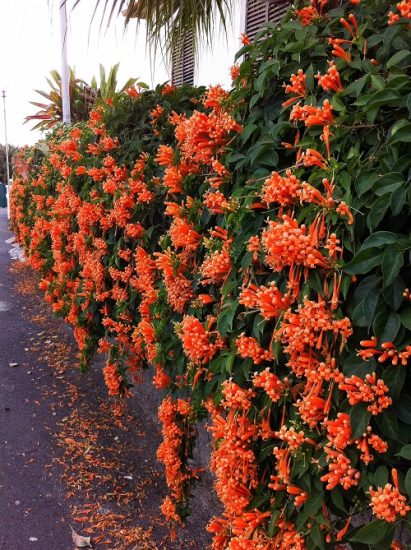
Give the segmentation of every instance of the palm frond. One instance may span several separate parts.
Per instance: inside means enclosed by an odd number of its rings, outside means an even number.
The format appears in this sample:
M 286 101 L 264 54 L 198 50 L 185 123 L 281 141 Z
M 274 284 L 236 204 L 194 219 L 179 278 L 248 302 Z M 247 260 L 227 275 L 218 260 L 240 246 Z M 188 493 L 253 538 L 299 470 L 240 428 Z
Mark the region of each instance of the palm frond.
M 159 46 L 169 54 L 181 41 L 183 37 L 189 34 L 193 36 L 195 51 L 201 42 L 212 46 L 212 40 L 215 29 L 220 25 L 226 34 L 228 24 L 231 19 L 233 5 L 237 0 L 95 0 L 95 14 L 99 7 L 103 8 L 102 22 L 105 19 L 109 25 L 114 15 L 124 14 L 126 26 L 132 20 L 145 20 L 147 37 L 149 42 L 155 49 Z M 83 0 L 76 0 L 75 7 Z

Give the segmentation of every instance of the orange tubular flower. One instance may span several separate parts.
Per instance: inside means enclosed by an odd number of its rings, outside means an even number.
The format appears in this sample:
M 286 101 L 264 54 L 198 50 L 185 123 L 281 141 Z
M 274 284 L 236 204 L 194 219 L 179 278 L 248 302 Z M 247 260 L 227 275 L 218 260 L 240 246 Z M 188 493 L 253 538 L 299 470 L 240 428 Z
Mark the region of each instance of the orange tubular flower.
M 250 45 L 251 44 L 251 40 L 250 39 L 246 34 L 242 33 L 240 38 L 243 45 L 246 46 Z
M 341 201 L 336 210 L 337 213 L 342 216 L 347 216 L 348 218 L 348 224 L 351 225 L 354 223 L 354 218 L 349 208 L 345 202 Z
M 264 203 L 268 205 L 273 203 L 277 203 L 283 206 L 293 205 L 298 200 L 298 192 L 301 186 L 301 181 L 296 176 L 292 174 L 291 170 L 287 169 L 285 177 L 283 177 L 277 172 L 272 172 L 271 176 L 264 181 L 261 193 L 261 198 Z
M 244 359 L 250 357 L 255 365 L 257 365 L 264 361 L 272 361 L 273 357 L 272 353 L 268 350 L 261 348 L 256 339 L 252 337 L 246 337 L 243 332 L 236 340 L 237 351 L 240 356 Z
M 329 44 L 333 47 L 332 53 L 334 56 L 342 59 L 348 63 L 351 62 L 351 55 L 349 51 L 345 51 L 342 47 L 341 44 L 345 43 L 349 43 L 352 41 L 348 41 L 343 39 L 339 39 L 329 38 L 328 40 Z
M 182 192 L 182 187 L 183 177 L 180 171 L 177 167 L 173 166 L 168 166 L 165 170 L 164 178 L 163 181 L 163 185 L 168 189 L 168 193 L 173 194 L 177 194 Z
M 316 166 L 324 170 L 328 170 L 328 165 L 326 159 L 317 151 L 313 149 L 308 149 L 301 154 L 298 164 L 302 164 L 306 167 Z
M 295 496 L 295 504 L 296 506 L 300 506 L 305 502 L 307 501 L 309 496 L 307 492 L 304 491 L 300 488 L 296 486 L 288 485 L 287 488 L 287 493 L 291 495 Z
M 296 75 L 292 74 L 290 78 L 290 85 L 283 84 L 283 88 L 285 88 L 285 93 L 287 94 L 291 93 L 296 95 L 295 96 L 286 101 L 282 105 L 287 108 L 301 98 L 305 97 L 307 93 L 306 82 L 306 76 L 302 70 L 303 69 L 299 69 Z
M 255 388 L 262 388 L 273 402 L 276 403 L 281 397 L 285 387 L 285 385 L 274 373 L 270 372 L 268 366 L 264 371 L 254 374 L 252 382 Z
M 340 390 L 346 391 L 351 406 L 361 402 L 371 403 L 366 409 L 374 415 L 380 414 L 383 410 L 392 404 L 392 399 L 387 396 L 388 388 L 382 379 L 377 379 L 376 372 L 372 374 L 367 374 L 364 380 L 355 375 L 350 378 L 346 378 L 344 382 L 339 385 Z
M 238 78 L 240 71 L 240 67 L 237 63 L 230 68 L 230 74 L 232 81 L 236 80 Z
M 329 461 L 329 472 L 321 477 L 321 481 L 326 482 L 326 490 L 333 490 L 337 485 L 341 485 L 346 491 L 353 486 L 358 485 L 360 477 L 360 472 L 351 466 L 351 463 L 348 457 L 340 451 L 333 450 L 329 447 L 325 447 L 324 449 L 327 456 L 327 461 Z
M 213 192 L 209 190 L 204 196 L 204 203 L 207 208 L 214 214 L 220 214 L 224 212 L 229 209 L 230 205 L 224 194 L 217 190 Z
M 311 234 L 307 233 L 307 229 L 305 225 L 299 226 L 297 220 L 293 219 L 288 216 L 283 216 L 283 222 L 279 223 L 274 221 L 269 221 L 268 228 L 264 230 L 261 239 L 264 248 L 266 252 L 266 263 L 276 271 L 282 271 L 285 266 L 298 265 L 313 268 L 326 265 L 326 259 L 312 242 Z
M 211 340 L 211 333 L 207 331 L 198 319 L 191 315 L 184 315 L 181 325 L 177 326 L 177 333 L 182 342 L 184 352 L 191 361 L 196 364 L 204 364 L 211 360 L 219 349 L 223 348 L 223 342 L 220 335 L 217 333 L 213 343 Z
M 344 413 L 338 413 L 336 420 L 326 420 L 325 424 L 327 431 L 327 437 L 330 443 L 337 449 L 342 450 L 348 445 L 352 444 L 353 442 L 350 424 L 350 419 L 348 414 Z
M 334 120 L 332 112 L 333 107 L 328 100 L 324 100 L 323 107 L 315 107 L 307 105 L 303 106 L 299 104 L 295 105 L 292 110 L 290 116 L 290 121 L 294 122 L 299 121 L 303 121 L 307 127 L 318 125 L 332 125 Z
M 343 92 L 343 87 L 341 81 L 339 72 L 335 65 L 334 61 L 329 61 L 329 68 L 326 75 L 322 75 L 319 73 L 315 76 L 318 80 L 319 85 L 327 92 L 332 92 L 330 91 L 339 92 Z
M 200 244 L 202 237 L 198 232 L 194 230 L 193 224 L 187 222 L 181 218 L 175 218 L 171 226 L 169 231 L 172 243 L 175 248 L 183 248 L 187 250 L 196 250 Z
M 222 250 L 217 250 L 208 255 L 203 262 L 200 268 L 200 273 L 202 277 L 201 284 L 218 284 L 223 283 L 231 270 L 232 264 L 230 256 L 227 247 L 223 246 Z
M 109 395 L 116 396 L 114 395 L 119 395 L 120 392 L 121 378 L 118 372 L 118 369 L 116 365 L 108 362 L 104 368 L 104 376 L 105 382 L 109 392 Z
M 300 22 L 303 26 L 308 26 L 312 24 L 315 20 L 321 17 L 320 13 L 319 13 L 315 7 L 311 5 L 312 6 L 307 6 L 299 10 L 296 10 L 296 14 Z
M 397 470 L 392 468 L 392 474 L 393 484 L 387 483 L 384 488 L 379 487 L 375 490 L 370 487 L 369 492 L 371 499 L 370 505 L 372 509 L 373 514 L 378 518 L 386 521 L 392 523 L 397 520 L 398 516 L 403 517 L 411 510 L 411 507 L 407 503 L 406 497 L 399 492 Z
M 155 158 L 155 161 L 162 166 L 168 166 L 173 164 L 174 160 L 174 152 L 173 148 L 168 146 L 162 145 L 160 145 L 157 154 Z

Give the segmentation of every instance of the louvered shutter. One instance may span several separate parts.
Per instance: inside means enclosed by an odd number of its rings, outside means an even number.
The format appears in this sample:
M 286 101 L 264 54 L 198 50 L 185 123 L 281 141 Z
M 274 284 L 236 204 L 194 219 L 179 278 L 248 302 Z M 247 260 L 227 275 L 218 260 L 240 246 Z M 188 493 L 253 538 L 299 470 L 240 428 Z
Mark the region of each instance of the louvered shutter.
M 249 40 L 254 40 L 256 34 L 264 25 L 268 20 L 268 3 L 264 0 L 247 0 L 246 10 L 245 29 L 245 34 L 251 39 Z
M 275 22 L 280 20 L 290 6 L 290 0 L 246 0 L 245 34 L 252 40 L 254 40 L 256 34 L 268 21 Z
M 290 0 L 269 0 L 268 11 L 268 21 L 272 22 L 276 22 L 280 21 L 290 7 Z
M 172 75 L 171 73 L 172 84 L 179 86 L 183 84 L 194 84 L 194 80 L 195 60 L 193 42 L 193 35 L 191 33 L 185 35 L 177 46 L 173 49 L 172 56 Z

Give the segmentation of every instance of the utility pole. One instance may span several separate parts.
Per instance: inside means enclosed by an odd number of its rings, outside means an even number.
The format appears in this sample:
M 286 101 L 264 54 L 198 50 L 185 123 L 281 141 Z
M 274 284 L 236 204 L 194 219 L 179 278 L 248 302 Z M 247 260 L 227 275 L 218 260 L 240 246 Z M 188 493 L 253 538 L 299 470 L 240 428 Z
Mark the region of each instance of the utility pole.
M 63 122 L 67 124 L 71 124 L 70 101 L 69 78 L 69 69 L 67 61 L 67 40 L 68 36 L 67 29 L 67 19 L 66 4 L 67 0 L 59 0 L 60 4 L 59 8 L 60 14 L 61 47 L 61 77 L 62 91 L 61 89 L 62 99 Z
M 9 157 L 9 151 L 8 144 L 7 129 L 6 106 L 6 93 L 4 89 L 2 92 L 3 103 L 4 123 L 5 142 L 6 164 L 6 174 L 7 180 L 6 184 L 7 194 L 7 214 L 9 220 L 10 218 L 10 180 Z

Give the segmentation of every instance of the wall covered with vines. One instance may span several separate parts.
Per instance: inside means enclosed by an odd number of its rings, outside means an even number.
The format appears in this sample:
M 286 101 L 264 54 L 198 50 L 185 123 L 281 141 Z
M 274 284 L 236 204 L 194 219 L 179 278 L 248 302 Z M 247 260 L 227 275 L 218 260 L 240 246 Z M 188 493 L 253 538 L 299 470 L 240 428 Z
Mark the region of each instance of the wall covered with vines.
M 214 549 L 284 549 L 345 548 L 402 548 L 398 538 L 410 526 L 411 388 L 408 363 L 411 355 L 410 181 L 411 165 L 411 4 L 405 0 L 396 5 L 380 0 L 355 0 L 341 4 L 314 1 L 289 12 L 280 25 L 268 25 L 251 45 L 246 36 L 233 69 L 233 90 L 159 87 L 152 92 L 135 88 L 96 107 L 87 123 L 55 130 L 43 143 L 22 153 L 16 164 L 12 201 L 12 226 L 32 265 L 42 273 L 41 286 L 53 310 L 73 325 L 84 369 L 97 349 L 106 354 L 105 378 L 110 396 L 127 395 L 144 367 L 153 368 L 153 384 L 165 395 L 159 411 L 163 437 L 157 456 L 164 465 L 170 493 L 162 505 L 163 514 L 175 525 L 190 513 L 189 491 L 200 475 L 191 462 L 197 423 L 206 418 L 214 441 L 210 465 L 224 513 L 210 521 Z M 359 526 L 369 512 L 373 520 Z

